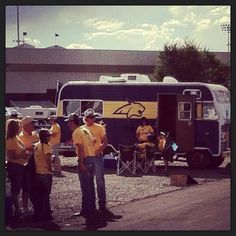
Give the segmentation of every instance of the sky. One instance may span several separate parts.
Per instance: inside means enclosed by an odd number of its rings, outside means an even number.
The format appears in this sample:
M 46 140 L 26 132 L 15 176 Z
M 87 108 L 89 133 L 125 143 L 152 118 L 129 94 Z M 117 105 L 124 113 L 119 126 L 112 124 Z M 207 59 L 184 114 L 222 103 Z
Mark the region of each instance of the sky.
M 19 26 L 20 40 L 23 40 L 23 32 L 27 32 L 24 38 L 25 43 L 33 45 L 37 48 L 44 48 L 56 45 L 69 49 L 93 49 L 116 50 L 134 50 L 159 51 L 164 49 L 164 45 L 177 44 L 181 46 L 185 40 L 190 40 L 203 49 L 218 52 L 228 52 L 228 32 L 222 29 L 222 24 L 230 24 L 231 9 L 229 5 L 207 5 L 165 6 L 159 5 L 147 6 L 80 6 L 76 5 L 72 6 L 19 6 Z M 5 43 L 6 47 L 14 47 L 18 44 L 12 41 L 17 40 L 17 7 L 12 5 L 5 8 L 6 23 L 6 39 Z

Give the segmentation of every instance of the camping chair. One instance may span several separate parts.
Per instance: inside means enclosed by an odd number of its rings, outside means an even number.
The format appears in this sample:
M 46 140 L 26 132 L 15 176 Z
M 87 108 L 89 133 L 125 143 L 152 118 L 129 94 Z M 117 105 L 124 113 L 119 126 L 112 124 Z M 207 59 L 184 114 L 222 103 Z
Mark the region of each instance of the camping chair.
M 115 149 L 113 145 L 109 144 L 105 147 L 105 148 L 103 152 L 103 155 L 112 154 L 115 156 L 118 154 L 118 150 Z
M 154 161 L 155 161 L 156 148 L 157 147 L 153 146 L 146 145 L 146 151 L 145 166 L 145 175 L 149 170 L 151 168 L 153 173 L 156 173 L 156 170 Z
M 140 151 L 136 146 L 136 171 L 139 170 L 145 174 L 145 168 L 146 156 L 146 152 L 145 148 L 144 151 Z
M 117 157 L 117 174 L 119 175 L 126 170 L 130 172 L 131 174 L 135 175 L 136 171 L 136 156 L 135 145 L 129 146 L 121 145 L 120 143 L 119 148 L 119 153 Z
M 103 151 L 104 167 L 107 168 L 115 168 L 116 170 L 117 166 L 117 157 L 119 153 L 119 151 L 114 148 L 113 145 L 109 144 L 108 144 Z

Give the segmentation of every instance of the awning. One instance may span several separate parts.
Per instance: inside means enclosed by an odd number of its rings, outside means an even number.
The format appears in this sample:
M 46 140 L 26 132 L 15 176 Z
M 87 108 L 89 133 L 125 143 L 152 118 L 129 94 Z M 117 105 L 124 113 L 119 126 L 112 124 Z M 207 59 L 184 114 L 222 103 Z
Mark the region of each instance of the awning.
M 19 101 L 10 100 L 10 105 L 14 107 L 16 107 L 23 108 L 35 105 L 40 106 L 44 108 L 55 108 L 54 102 L 53 104 L 50 100 L 31 101 L 21 101 L 17 100 Z

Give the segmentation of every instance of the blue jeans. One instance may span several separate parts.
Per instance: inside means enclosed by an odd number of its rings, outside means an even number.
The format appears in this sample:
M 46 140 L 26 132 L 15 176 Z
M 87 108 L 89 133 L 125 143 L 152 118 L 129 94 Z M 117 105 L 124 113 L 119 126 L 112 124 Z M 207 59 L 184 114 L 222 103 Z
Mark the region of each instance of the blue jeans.
M 52 185 L 52 178 L 53 178 L 51 174 L 36 174 L 35 178 L 36 188 L 37 197 L 35 200 L 35 216 L 42 220 L 50 218 L 51 214 L 50 197 Z
M 86 168 L 86 171 L 80 171 L 78 167 L 78 175 L 79 177 L 82 194 L 82 208 L 86 216 L 89 216 L 93 214 L 96 208 L 95 195 L 94 177 L 95 169 L 95 157 L 88 157 L 84 159 L 84 164 Z
M 12 195 L 16 195 L 20 193 L 21 189 L 22 189 L 23 192 L 25 192 L 29 193 L 30 191 L 30 178 L 29 173 L 24 165 L 22 165 L 15 163 L 9 162 L 7 163 L 7 167 L 8 175 L 10 180 L 11 186 L 11 193 Z
M 95 172 L 97 188 L 98 204 L 100 208 L 104 208 L 106 205 L 106 196 L 105 185 L 104 168 L 104 160 L 102 155 L 98 156 L 96 156 L 95 161 Z

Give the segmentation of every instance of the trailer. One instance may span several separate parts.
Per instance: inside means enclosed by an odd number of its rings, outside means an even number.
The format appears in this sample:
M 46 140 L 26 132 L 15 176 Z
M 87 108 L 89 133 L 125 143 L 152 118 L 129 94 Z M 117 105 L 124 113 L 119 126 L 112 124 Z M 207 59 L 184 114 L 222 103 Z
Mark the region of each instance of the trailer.
M 18 118 L 21 119 L 25 116 L 30 116 L 34 119 L 36 120 L 35 127 L 38 131 L 41 128 L 50 128 L 51 126 L 47 118 L 53 115 L 56 115 L 57 108 L 53 107 L 52 108 L 44 107 L 43 107 L 39 105 L 32 105 L 28 107 L 7 107 L 5 108 L 6 112 L 6 118 L 7 120 L 14 111 L 17 115 L 18 113 Z
M 223 162 L 225 155 L 230 152 L 230 91 L 225 87 L 220 85 L 197 82 L 178 82 L 172 79 L 162 82 L 138 82 L 111 78 L 110 82 L 107 78 L 105 82 L 97 81 L 92 82 L 80 81 L 73 81 L 65 83 L 61 88 L 58 95 L 57 112 L 58 121 L 62 130 L 62 141 L 63 145 L 71 143 L 71 132 L 64 120 L 70 113 L 74 113 L 78 114 L 83 125 L 82 119 L 85 109 L 92 108 L 99 114 L 97 121 L 101 122 L 106 125 L 107 136 L 110 144 L 117 148 L 119 144 L 127 145 L 131 145 L 137 142 L 136 137 L 136 129 L 140 122 L 140 118 L 144 116 L 155 129 L 157 135 L 161 131 L 168 132 L 172 139 L 178 144 L 177 157 L 185 160 L 191 168 L 204 168 L 212 166 L 217 167 Z

